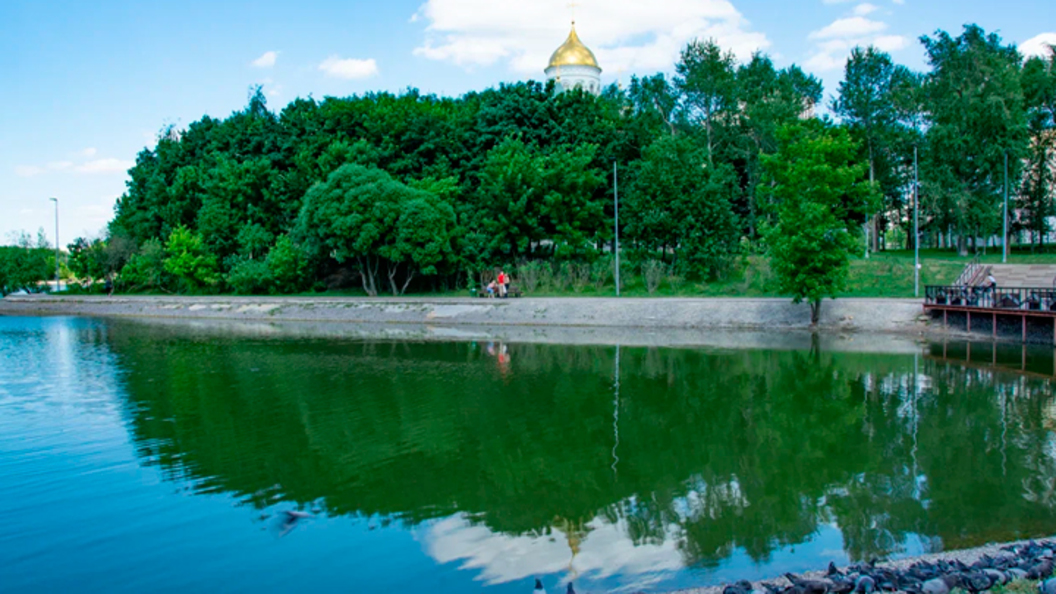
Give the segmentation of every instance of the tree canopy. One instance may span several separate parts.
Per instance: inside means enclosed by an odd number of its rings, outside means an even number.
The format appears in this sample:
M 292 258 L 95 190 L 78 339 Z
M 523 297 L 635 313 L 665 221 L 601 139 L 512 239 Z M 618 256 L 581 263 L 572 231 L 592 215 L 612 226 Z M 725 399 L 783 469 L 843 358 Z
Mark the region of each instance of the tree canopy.
M 891 231 L 910 242 L 913 151 L 920 153 L 922 239 L 932 246 L 970 249 L 999 231 L 1005 155 L 1015 210 L 1014 231 L 1036 242 L 1052 230 L 1056 89 L 1052 55 L 1023 61 L 1015 47 L 971 24 L 958 36 L 942 31 L 920 38 L 929 60 L 926 72 L 913 72 L 876 47 L 853 49 L 833 101 L 824 106 L 822 82 L 795 65 L 779 68 L 762 52 L 740 62 L 711 40 L 688 43 L 668 75 L 632 76 L 627 86 L 611 85 L 596 96 L 532 81 L 503 85 L 449 99 L 411 89 L 399 94 L 378 92 L 348 97 L 300 98 L 273 112 L 259 88 L 252 90 L 246 107 L 224 118 L 206 116 L 182 129 L 170 127 L 138 155 L 102 245 L 83 239 L 71 244 L 71 267 L 82 278 L 118 271 L 119 287 L 171 291 L 293 292 L 360 285 L 370 294 L 452 288 L 501 266 L 519 269 L 560 264 L 563 270 L 603 269 L 613 246 L 615 216 L 613 166 L 620 168 L 621 242 L 627 260 L 662 262 L 672 273 L 704 282 L 727 274 L 744 253 L 777 252 L 772 234 L 764 244 L 760 230 L 782 229 L 781 217 L 805 206 L 772 185 L 776 174 L 793 166 L 787 142 L 790 129 L 805 131 L 822 156 L 829 141 L 854 151 L 834 166 L 865 171 L 882 199 L 847 211 L 842 239 L 861 243 L 866 222 L 876 249 L 885 249 Z

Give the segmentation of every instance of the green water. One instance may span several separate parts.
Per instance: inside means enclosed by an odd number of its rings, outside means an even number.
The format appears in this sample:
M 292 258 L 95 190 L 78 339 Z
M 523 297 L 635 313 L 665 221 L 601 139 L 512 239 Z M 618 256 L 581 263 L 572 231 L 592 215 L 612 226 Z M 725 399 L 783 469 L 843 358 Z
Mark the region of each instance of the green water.
M 735 350 L 453 342 L 414 342 L 256 335 L 214 328 L 184 329 L 126 322 L 0 317 L 0 525 L 0 591 L 188 591 L 529 592 L 537 576 L 553 591 L 572 578 L 581 592 L 667 590 L 818 568 L 829 562 L 905 555 L 1056 532 L 1056 411 L 1052 352 L 974 345 L 969 365 L 966 345 L 905 346 L 899 354 L 835 352 L 824 348 Z M 315 516 L 293 523 L 282 519 L 285 510 L 303 510 Z

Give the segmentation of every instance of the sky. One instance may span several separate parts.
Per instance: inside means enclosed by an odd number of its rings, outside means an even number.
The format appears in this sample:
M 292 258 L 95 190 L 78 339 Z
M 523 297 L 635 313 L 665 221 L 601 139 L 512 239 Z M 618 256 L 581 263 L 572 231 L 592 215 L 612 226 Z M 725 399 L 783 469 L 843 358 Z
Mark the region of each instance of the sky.
M 153 145 L 160 129 L 172 125 L 182 128 L 205 115 L 223 117 L 245 106 L 251 85 L 262 85 L 272 109 L 278 110 L 297 97 L 347 96 L 377 90 L 397 92 L 412 87 L 431 93 L 454 96 L 507 82 L 542 78 L 549 54 L 565 40 L 573 17 L 581 40 L 594 51 L 603 70 L 602 83 L 626 82 L 630 76 L 672 71 L 680 49 L 690 40 L 711 38 L 743 60 L 760 50 L 770 54 L 778 66 L 797 64 L 822 79 L 829 97 L 840 82 L 844 62 L 852 47 L 872 44 L 891 53 L 896 61 L 919 70 L 926 66 L 919 38 L 941 29 L 957 35 L 965 23 L 976 23 L 1030 54 L 1056 43 L 1056 2 L 1049 0 L 585 0 L 301 0 L 218 1 L 214 0 L 0 0 L 0 244 L 11 242 L 13 233 L 43 231 L 54 242 L 55 212 L 51 197 L 59 198 L 60 243 L 102 235 L 138 152 Z

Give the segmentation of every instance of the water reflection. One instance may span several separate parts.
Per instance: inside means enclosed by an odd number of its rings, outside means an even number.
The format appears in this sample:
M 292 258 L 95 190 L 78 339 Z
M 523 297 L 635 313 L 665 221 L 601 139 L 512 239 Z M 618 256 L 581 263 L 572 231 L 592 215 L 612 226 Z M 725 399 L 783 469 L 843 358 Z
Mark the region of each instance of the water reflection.
M 106 339 L 122 362 L 132 418 L 131 427 L 140 458 L 200 492 L 224 492 L 263 510 L 279 500 L 341 516 L 388 518 L 414 530 L 430 558 L 477 571 L 482 584 L 504 584 L 546 573 L 631 588 L 773 575 L 779 570 L 815 567 L 820 559 L 857 560 L 1053 533 L 1056 529 L 1056 406 L 1047 372 L 1008 373 L 951 356 L 962 347 L 936 344 L 920 356 L 806 351 L 740 351 L 483 343 L 424 343 L 316 340 L 249 340 L 114 323 Z

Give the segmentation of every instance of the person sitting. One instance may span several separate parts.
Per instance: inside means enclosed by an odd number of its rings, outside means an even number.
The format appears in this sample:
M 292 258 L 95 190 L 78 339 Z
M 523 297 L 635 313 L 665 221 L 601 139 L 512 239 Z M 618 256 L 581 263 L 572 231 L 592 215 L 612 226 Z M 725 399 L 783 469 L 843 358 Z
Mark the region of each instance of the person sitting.
M 487 298 L 495 298 L 497 289 L 497 283 L 494 281 L 490 281 L 486 287 Z

